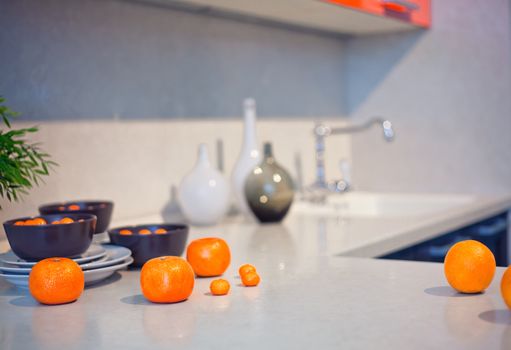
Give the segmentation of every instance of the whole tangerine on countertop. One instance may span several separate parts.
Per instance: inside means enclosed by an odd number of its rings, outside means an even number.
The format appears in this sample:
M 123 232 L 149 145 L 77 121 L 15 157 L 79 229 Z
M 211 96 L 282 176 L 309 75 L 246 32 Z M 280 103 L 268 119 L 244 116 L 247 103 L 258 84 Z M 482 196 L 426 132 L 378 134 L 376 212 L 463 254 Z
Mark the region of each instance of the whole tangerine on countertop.
M 172 256 L 163 256 L 151 259 L 143 265 L 140 275 L 140 283 L 143 295 L 147 299 L 152 302 L 159 303 L 171 303 L 186 300 L 191 294 L 193 290 L 195 280 L 194 271 L 188 262 L 180 257 Z
M 223 274 L 229 266 L 231 258 L 230 250 L 228 244 L 221 238 L 212 237 L 210 238 L 202 238 L 194 240 L 188 245 L 186 258 L 192 267 L 197 276 L 206 277 L 218 276 Z
M 247 272 L 246 274 L 242 275 L 241 274 L 241 278 L 243 285 L 248 286 L 246 287 L 257 286 L 260 282 L 260 276 L 255 272 Z
M 447 280 L 451 287 L 462 293 L 479 293 L 485 290 L 490 284 L 494 276 L 496 268 L 496 262 L 493 254 L 490 249 L 486 247 L 483 243 L 473 240 L 465 240 L 454 244 L 448 251 L 444 261 L 444 272 Z
M 505 270 L 501 280 L 500 289 L 501 295 L 507 307 L 511 309 L 511 266 Z
M 244 275 L 245 274 L 251 272 L 257 272 L 255 267 L 253 265 L 249 264 L 244 264 L 240 266 L 238 271 L 240 276 Z
M 84 290 L 84 275 L 82 270 L 76 262 L 67 258 L 47 258 L 34 265 L 29 276 L 29 289 L 32 296 L 40 303 L 51 305 L 62 304 L 72 302 L 78 299 Z
M 230 285 L 228 281 L 224 279 L 214 279 L 210 284 L 210 290 L 212 295 L 224 295 L 228 294 L 230 289 Z

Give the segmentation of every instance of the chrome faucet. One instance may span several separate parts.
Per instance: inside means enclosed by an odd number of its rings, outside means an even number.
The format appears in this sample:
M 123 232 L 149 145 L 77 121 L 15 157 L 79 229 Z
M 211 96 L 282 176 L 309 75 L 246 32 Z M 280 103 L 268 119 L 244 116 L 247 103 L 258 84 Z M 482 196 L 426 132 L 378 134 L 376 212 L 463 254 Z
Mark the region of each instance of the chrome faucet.
M 330 184 L 326 181 L 325 170 L 325 138 L 332 135 L 340 134 L 357 133 L 368 129 L 374 125 L 378 125 L 382 126 L 384 139 L 389 142 L 394 139 L 395 133 L 391 122 L 390 121 L 380 117 L 374 117 L 359 125 L 352 125 L 344 127 L 339 127 L 333 128 L 318 122 L 313 129 L 316 142 L 315 143 L 316 167 L 316 180 L 312 187 L 314 188 L 323 189 L 335 192 L 343 192 L 349 190 L 350 184 L 343 180 L 335 183 Z

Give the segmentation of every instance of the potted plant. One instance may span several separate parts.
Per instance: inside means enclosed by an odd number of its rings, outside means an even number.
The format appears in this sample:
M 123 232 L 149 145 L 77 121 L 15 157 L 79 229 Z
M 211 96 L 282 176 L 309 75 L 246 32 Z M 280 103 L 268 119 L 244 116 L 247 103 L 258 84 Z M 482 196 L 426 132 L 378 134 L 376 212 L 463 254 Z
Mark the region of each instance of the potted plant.
M 48 176 L 50 168 L 58 164 L 50 160 L 50 155 L 41 150 L 39 143 L 30 143 L 26 138 L 29 134 L 36 133 L 39 129 L 35 127 L 15 129 L 11 127 L 10 120 L 18 115 L 5 105 L 5 99 L 0 95 L 0 115 L 2 119 L 0 123 L 3 127 L 0 131 L 0 198 L 6 198 L 10 201 L 18 201 L 21 195 L 26 195 L 30 189 L 37 185 L 42 181 L 44 176 Z

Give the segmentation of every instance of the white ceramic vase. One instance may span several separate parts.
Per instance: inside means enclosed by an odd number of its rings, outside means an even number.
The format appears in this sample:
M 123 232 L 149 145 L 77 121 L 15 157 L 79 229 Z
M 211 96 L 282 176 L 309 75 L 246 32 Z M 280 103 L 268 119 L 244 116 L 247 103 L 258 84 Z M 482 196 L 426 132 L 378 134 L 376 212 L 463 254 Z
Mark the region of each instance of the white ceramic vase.
M 256 110 L 255 101 L 252 99 L 244 99 L 244 128 L 242 148 L 232 172 L 231 179 L 231 185 L 237 209 L 242 213 L 246 215 L 252 215 L 245 197 L 245 192 L 244 188 L 246 179 L 249 174 L 260 162 L 260 154 L 257 146 L 255 125 L 256 121 Z
M 197 162 L 191 172 L 184 177 L 181 182 L 178 189 L 178 201 L 184 215 L 191 224 L 203 226 L 216 224 L 223 218 L 227 211 L 229 206 L 229 185 L 221 173 L 211 166 L 209 161 L 207 147 L 205 144 L 200 144 L 199 149 Z

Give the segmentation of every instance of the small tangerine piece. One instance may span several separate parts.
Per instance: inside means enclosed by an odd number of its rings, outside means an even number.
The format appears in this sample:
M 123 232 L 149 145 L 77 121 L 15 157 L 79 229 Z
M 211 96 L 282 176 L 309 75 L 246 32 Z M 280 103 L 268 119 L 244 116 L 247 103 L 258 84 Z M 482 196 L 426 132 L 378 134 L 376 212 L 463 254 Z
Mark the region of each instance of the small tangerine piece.
M 150 230 L 146 229 L 143 229 L 139 230 L 138 234 L 143 235 L 148 235 L 152 233 Z
M 228 281 L 224 279 L 216 279 L 211 282 L 210 287 L 211 294 L 216 295 L 224 295 L 228 294 L 230 289 L 230 285 Z
M 166 230 L 162 228 L 159 228 L 155 230 L 154 233 L 157 234 L 163 234 L 167 233 L 167 230 Z
M 122 235 L 131 235 L 134 233 L 130 230 L 126 229 L 123 229 L 119 231 L 119 234 Z
M 54 220 L 56 221 L 52 221 L 51 224 L 60 224 L 60 221 L 58 220 Z
M 59 206 L 58 209 L 60 211 L 64 211 L 65 209 L 65 207 L 63 206 Z
M 17 221 L 13 224 L 16 226 L 24 226 L 25 224 L 25 222 L 23 221 Z
M 72 211 L 79 210 L 80 210 L 80 206 L 75 204 L 72 204 L 68 206 L 68 210 L 74 210 Z
M 260 276 L 255 272 L 249 272 L 241 276 L 242 283 L 247 287 L 256 286 L 259 284 L 260 280 Z
M 249 264 L 244 264 L 240 266 L 238 271 L 240 276 L 244 275 L 245 274 L 251 272 L 257 272 L 255 267 L 253 265 Z
M 74 222 L 74 220 L 68 217 L 65 217 L 60 220 L 60 224 L 69 224 Z

